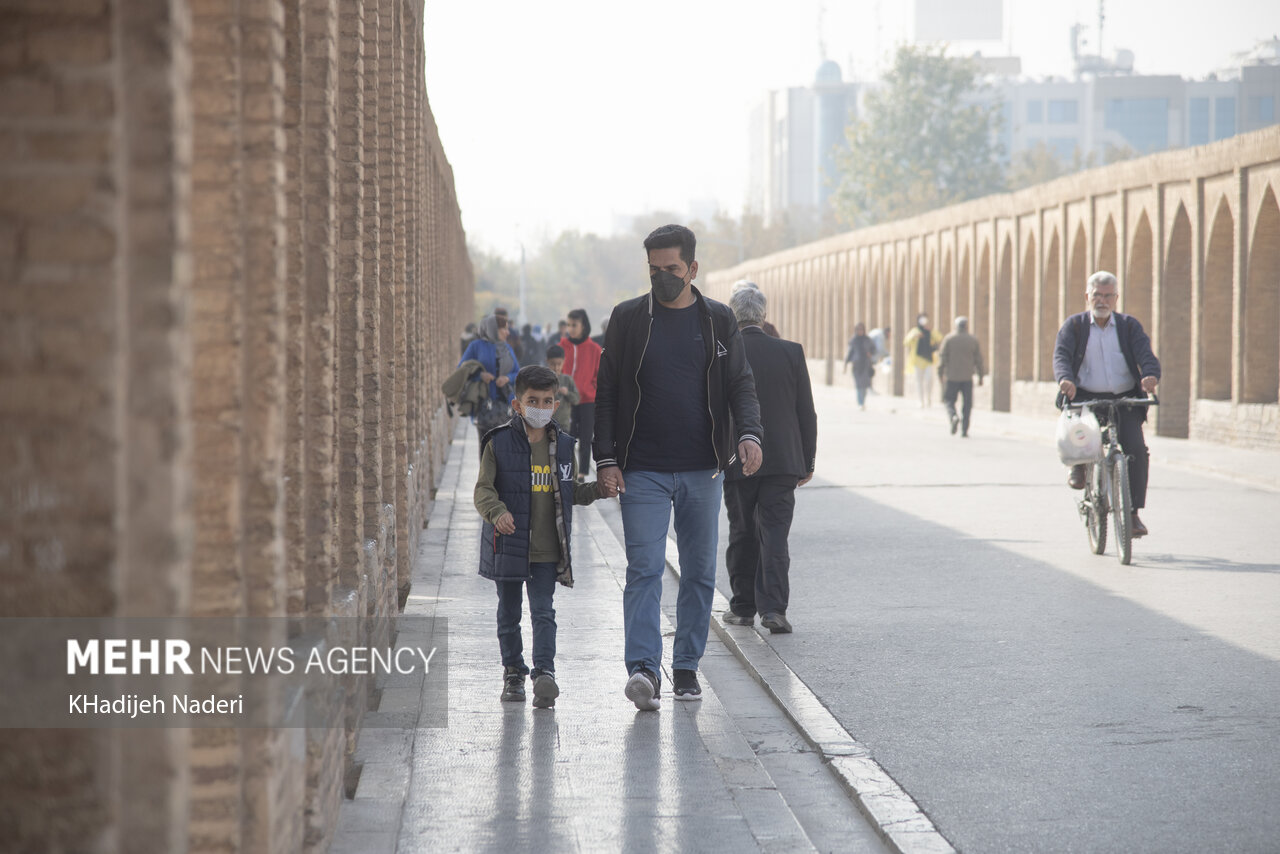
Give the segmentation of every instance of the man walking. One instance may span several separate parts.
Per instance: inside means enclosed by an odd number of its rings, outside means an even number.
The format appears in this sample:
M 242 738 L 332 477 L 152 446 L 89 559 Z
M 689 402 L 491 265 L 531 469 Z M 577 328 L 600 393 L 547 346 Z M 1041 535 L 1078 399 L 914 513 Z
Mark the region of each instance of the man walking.
M 1086 294 L 1089 310 L 1069 317 L 1058 332 L 1054 352 L 1054 372 L 1062 395 L 1068 400 L 1112 399 L 1137 396 L 1155 391 L 1161 375 L 1160 363 L 1152 351 L 1149 337 L 1138 320 L 1114 310 L 1119 295 L 1116 277 L 1107 271 L 1097 271 L 1088 278 Z M 1130 484 L 1132 503 L 1132 533 L 1134 537 L 1145 536 L 1149 531 L 1137 513 L 1144 507 L 1149 475 L 1149 457 L 1142 426 L 1146 419 L 1146 407 L 1119 407 L 1117 413 L 1119 442 L 1130 463 Z M 1085 465 L 1074 465 L 1067 481 L 1072 489 L 1083 489 L 1085 485 Z
M 938 369 L 940 381 L 944 383 L 943 400 L 949 417 L 951 434 L 955 435 L 960 427 L 963 438 L 968 436 L 973 399 L 973 377 L 976 372 L 980 387 L 985 373 L 978 339 L 968 332 L 968 318 L 959 315 L 954 322 L 954 330 L 944 338 L 939 349 L 939 362 Z M 962 415 L 956 413 L 957 396 L 963 396 Z
M 738 456 L 746 476 L 754 475 L 762 461 L 760 416 L 753 378 L 734 316 L 727 306 L 706 298 L 691 284 L 697 273 L 695 234 L 684 226 L 667 224 L 646 237 L 651 293 L 616 305 L 608 325 L 597 384 L 594 454 L 602 497 L 620 497 L 628 564 L 624 594 L 625 660 L 629 676 L 624 693 L 640 710 L 658 710 L 662 649 L 660 598 L 668 527 L 674 510 L 681 574 L 672 662 L 673 694 L 679 701 L 702 698 L 696 671 L 706 645 L 714 589 L 722 472 Z
M 731 294 L 730 306 L 736 316 L 749 364 L 755 377 L 764 434 L 764 463 L 753 477 L 745 477 L 736 462 L 725 471 L 724 495 L 731 528 L 726 558 L 732 595 L 729 609 L 721 617 L 726 624 L 752 625 L 755 613 L 761 614 L 761 625 L 775 633 L 790 633 L 793 629 L 787 617 L 789 594 L 789 555 L 788 540 L 795 504 L 795 489 L 813 478 L 816 450 L 817 419 L 804 352 L 801 344 L 769 336 L 763 329 L 768 301 L 760 290 L 745 288 Z

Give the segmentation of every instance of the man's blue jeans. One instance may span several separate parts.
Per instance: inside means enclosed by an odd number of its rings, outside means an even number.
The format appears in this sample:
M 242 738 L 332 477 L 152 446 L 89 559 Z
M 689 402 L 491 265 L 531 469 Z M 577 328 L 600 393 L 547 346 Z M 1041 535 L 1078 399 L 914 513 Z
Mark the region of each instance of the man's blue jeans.
M 531 563 L 528 581 L 496 581 L 498 598 L 497 619 L 497 633 L 504 667 L 517 667 L 524 675 L 530 672 L 524 660 L 521 627 L 520 623 L 523 609 L 523 591 L 527 584 L 532 626 L 534 670 L 554 672 L 557 627 L 553 602 L 556 583 L 556 563 Z
M 643 667 L 659 677 L 662 654 L 661 613 L 660 605 L 668 530 L 673 506 L 681 575 L 677 604 L 677 622 L 672 665 L 675 669 L 696 669 L 705 649 L 714 590 L 718 547 L 718 523 L 723 486 L 714 469 L 672 473 L 626 470 L 625 490 L 620 499 L 628 564 L 624 594 L 625 659 L 629 674 Z

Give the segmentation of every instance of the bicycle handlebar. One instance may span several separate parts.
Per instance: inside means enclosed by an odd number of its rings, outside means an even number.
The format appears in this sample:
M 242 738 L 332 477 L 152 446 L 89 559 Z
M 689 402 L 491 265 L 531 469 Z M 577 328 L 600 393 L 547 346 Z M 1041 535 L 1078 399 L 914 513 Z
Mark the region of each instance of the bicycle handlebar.
M 1091 408 L 1101 405 L 1115 406 L 1122 405 L 1146 406 L 1159 405 L 1158 397 L 1152 392 L 1148 397 L 1139 398 L 1096 399 L 1081 401 L 1065 401 L 1065 407 L 1075 409 Z

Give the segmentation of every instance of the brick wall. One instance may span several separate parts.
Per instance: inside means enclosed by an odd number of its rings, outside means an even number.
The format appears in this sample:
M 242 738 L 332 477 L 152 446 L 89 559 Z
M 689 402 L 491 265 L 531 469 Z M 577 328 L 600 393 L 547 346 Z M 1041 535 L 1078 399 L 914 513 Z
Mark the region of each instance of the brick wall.
M 433 392 L 457 359 L 452 345 L 472 303 L 472 276 L 451 176 L 423 90 L 422 0 L 0 0 L 0 272 L 0 616 L 347 614 L 364 619 L 370 639 L 387 638 L 407 589 L 415 529 L 423 526 L 452 425 Z M 0 733 L 0 836 L 7 851 L 324 851 L 333 828 L 343 778 L 371 687 L 353 678 L 319 700 L 329 720 L 305 730 L 44 730 Z

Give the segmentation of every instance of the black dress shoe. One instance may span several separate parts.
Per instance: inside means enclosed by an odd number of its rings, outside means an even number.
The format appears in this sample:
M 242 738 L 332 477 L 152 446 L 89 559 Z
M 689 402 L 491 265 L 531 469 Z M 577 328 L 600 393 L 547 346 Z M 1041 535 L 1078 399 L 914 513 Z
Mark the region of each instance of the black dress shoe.
M 721 619 L 724 624 L 743 626 L 752 626 L 754 623 L 754 616 L 743 616 L 735 613 L 730 610 L 727 610 L 722 613 Z
M 1082 490 L 1085 488 L 1086 464 L 1077 464 L 1072 466 L 1068 481 L 1070 488 L 1077 490 Z
M 770 630 L 771 633 L 790 633 L 794 630 L 784 614 L 772 613 L 761 616 L 761 625 Z
M 1132 513 L 1132 538 L 1143 537 L 1149 533 L 1148 529 L 1140 519 L 1136 511 Z

